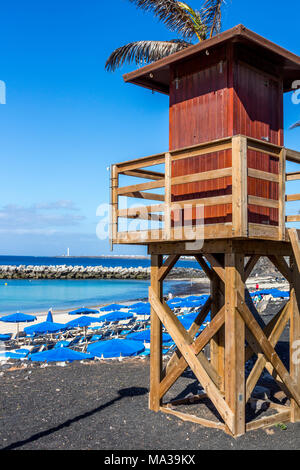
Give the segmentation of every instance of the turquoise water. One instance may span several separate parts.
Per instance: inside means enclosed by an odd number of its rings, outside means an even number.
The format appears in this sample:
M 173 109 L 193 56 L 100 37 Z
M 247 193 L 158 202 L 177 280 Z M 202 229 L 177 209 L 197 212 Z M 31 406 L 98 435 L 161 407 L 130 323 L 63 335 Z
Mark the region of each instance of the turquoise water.
M 84 306 L 86 307 L 123 301 L 136 299 L 147 298 L 149 281 L 124 280 L 56 280 L 0 280 L 0 316 L 19 311 L 26 313 L 32 312 L 35 313 L 44 312 L 51 307 L 55 310 L 58 309 L 71 309 Z M 165 282 L 165 293 L 176 291 L 176 281 Z M 182 288 L 184 283 L 180 283 Z

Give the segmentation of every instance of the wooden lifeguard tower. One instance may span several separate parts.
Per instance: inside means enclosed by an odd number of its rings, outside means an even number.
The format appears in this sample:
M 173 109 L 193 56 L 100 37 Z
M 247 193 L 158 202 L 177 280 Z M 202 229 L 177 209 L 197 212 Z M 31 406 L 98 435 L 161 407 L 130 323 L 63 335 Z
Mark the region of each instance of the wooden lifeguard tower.
M 223 430 L 235 437 L 249 431 L 281 422 L 300 422 L 300 366 L 295 359 L 294 349 L 300 339 L 300 248 L 297 230 L 286 228 L 286 222 L 300 222 L 300 215 L 286 217 L 286 202 L 300 200 L 300 194 L 286 196 L 286 181 L 300 180 L 300 172 L 286 173 L 286 161 L 300 164 L 300 153 L 283 147 L 283 93 L 291 91 L 293 81 L 300 78 L 300 58 L 240 25 L 232 29 L 124 76 L 126 81 L 170 96 L 170 147 L 169 152 L 111 165 L 111 244 L 145 244 L 151 257 L 151 285 L 149 292 L 151 307 L 150 410 L 170 413 L 182 419 Z M 163 300 L 163 281 L 180 258 L 187 255 L 195 257 L 210 280 L 211 295 L 188 332 Z M 252 302 L 245 283 L 261 256 L 267 256 L 290 284 L 290 300 L 268 325 L 263 323 Z M 211 401 L 221 418 L 219 423 L 177 411 L 175 403 L 163 403 L 164 396 L 189 366 L 206 393 L 191 400 L 202 400 L 204 396 Z M 269 402 L 271 412 L 265 417 L 246 423 L 245 408 L 264 369 L 268 370 L 288 398 L 287 404 Z M 284 329 L 290 321 L 290 366 L 288 371 L 274 349 Z M 177 348 L 167 366 L 163 369 L 162 354 L 162 326 L 172 336 Z M 149 223 L 152 228 L 121 231 L 121 226 L 125 219 Z M 120 197 L 143 200 L 138 208 L 120 208 Z M 253 355 L 257 359 L 250 374 L 245 381 L 245 364 Z M 210 310 L 212 321 L 199 335 L 199 330 Z M 210 360 L 202 351 L 210 343 Z M 121 186 L 121 175 L 133 183 Z M 152 200 L 152 205 L 145 205 L 144 200 Z

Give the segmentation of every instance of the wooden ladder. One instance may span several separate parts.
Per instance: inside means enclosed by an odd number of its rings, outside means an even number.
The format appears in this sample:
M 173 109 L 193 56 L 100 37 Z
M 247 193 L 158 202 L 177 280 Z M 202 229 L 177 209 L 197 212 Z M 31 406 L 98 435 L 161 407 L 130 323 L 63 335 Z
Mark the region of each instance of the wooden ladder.
M 296 229 L 293 228 L 288 230 L 290 239 L 292 246 L 294 254 L 298 267 L 299 273 L 300 271 L 300 242 L 299 237 L 300 231 Z

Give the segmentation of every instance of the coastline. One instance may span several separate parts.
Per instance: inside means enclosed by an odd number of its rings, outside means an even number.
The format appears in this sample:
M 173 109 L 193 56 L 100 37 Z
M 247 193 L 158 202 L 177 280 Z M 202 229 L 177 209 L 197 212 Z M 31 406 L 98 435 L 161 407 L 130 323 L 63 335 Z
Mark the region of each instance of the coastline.
M 172 295 L 179 297 L 185 297 L 191 295 L 199 295 L 208 294 L 210 290 L 208 278 L 203 277 L 198 279 L 184 278 L 174 280 Z M 287 291 L 289 287 L 287 282 L 279 282 L 270 276 L 257 276 L 253 277 L 250 277 L 247 282 L 247 286 L 250 291 L 255 290 L 257 283 L 261 289 L 276 288 L 283 291 Z M 83 306 L 78 303 L 76 308 L 62 308 L 53 311 L 54 322 L 63 323 L 70 321 L 69 311 Z M 17 324 L 4 323 L 0 322 L 0 334 L 9 333 L 15 333 L 17 328 Z M 31 313 L 37 317 L 37 321 L 29 324 L 32 325 L 45 321 L 49 310 L 36 312 L 32 309 Z M 146 297 L 141 298 L 133 298 L 130 300 L 122 300 L 116 301 L 122 305 L 127 306 L 140 301 L 148 301 Z M 85 306 L 90 308 L 99 309 L 108 304 L 103 303 L 91 305 L 87 304 Z M 21 323 L 19 326 L 21 332 L 28 324 Z M 72 319 L 78 318 L 80 316 L 72 316 Z M 164 295 L 167 296 L 169 292 L 165 292 Z

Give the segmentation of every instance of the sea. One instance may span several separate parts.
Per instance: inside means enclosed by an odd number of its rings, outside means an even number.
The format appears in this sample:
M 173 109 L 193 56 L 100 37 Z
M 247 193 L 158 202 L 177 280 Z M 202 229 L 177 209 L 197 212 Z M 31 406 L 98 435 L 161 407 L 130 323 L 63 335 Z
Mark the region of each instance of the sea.
M 0 283 L 0 316 L 17 312 L 43 314 L 50 308 L 56 311 L 103 305 L 111 303 L 141 299 L 147 299 L 148 293 L 149 281 L 137 280 L 8 280 L 2 279 Z M 40 266 L 47 265 L 98 266 L 114 267 L 118 266 L 126 268 L 133 267 L 150 267 L 150 259 L 144 258 L 91 257 L 56 257 L 0 256 L 0 265 L 7 265 Z M 171 281 L 164 282 L 164 294 L 172 293 L 176 295 L 178 294 L 194 292 L 192 281 Z M 200 268 L 196 262 L 188 260 L 180 260 L 176 266 L 188 268 L 189 267 Z

